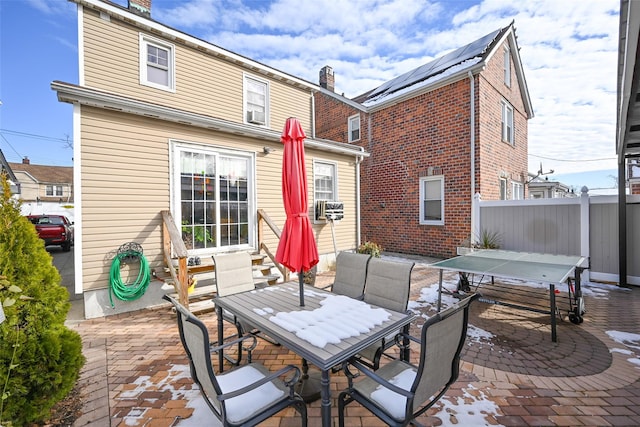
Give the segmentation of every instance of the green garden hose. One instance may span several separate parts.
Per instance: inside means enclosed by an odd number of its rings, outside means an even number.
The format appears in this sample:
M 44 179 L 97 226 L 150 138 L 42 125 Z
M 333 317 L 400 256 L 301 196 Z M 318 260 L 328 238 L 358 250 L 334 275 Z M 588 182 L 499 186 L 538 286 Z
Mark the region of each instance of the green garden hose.
M 131 301 L 140 298 L 146 291 L 151 279 L 151 275 L 147 259 L 140 251 L 125 251 L 117 254 L 113 260 L 110 271 L 110 291 L 109 295 L 112 308 L 115 308 L 113 301 L 112 295 L 114 295 L 119 299 L 125 301 Z M 121 260 L 126 259 L 138 259 L 140 264 L 139 272 L 135 282 L 129 284 L 123 283 L 120 271 Z

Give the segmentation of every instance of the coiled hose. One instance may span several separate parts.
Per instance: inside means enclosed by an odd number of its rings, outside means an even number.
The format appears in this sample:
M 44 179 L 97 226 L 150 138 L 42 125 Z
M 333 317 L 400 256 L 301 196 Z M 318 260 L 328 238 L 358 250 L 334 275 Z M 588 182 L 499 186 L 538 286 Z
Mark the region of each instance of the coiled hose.
M 140 298 L 145 292 L 151 280 L 151 275 L 148 262 L 145 256 L 139 251 L 126 251 L 118 253 L 114 258 L 110 270 L 110 291 L 109 295 L 112 308 L 115 308 L 112 296 L 114 295 L 119 299 L 125 301 L 131 301 Z M 120 267 L 122 259 L 134 259 L 138 259 L 140 266 L 138 275 L 135 281 L 129 284 L 123 282 L 120 272 Z

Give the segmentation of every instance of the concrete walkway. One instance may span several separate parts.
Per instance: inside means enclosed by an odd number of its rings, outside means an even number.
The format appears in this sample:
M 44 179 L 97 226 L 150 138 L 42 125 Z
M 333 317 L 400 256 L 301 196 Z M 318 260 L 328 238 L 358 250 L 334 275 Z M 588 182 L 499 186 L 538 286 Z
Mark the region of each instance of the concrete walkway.
M 583 324 L 575 325 L 566 320 L 567 306 L 560 293 L 560 304 L 566 319 L 558 323 L 558 343 L 551 343 L 548 316 L 499 306 L 477 303 L 472 307 L 468 340 L 464 350 L 460 378 L 439 403 L 418 420 L 427 425 L 578 426 L 639 426 L 640 420 L 640 288 L 625 289 L 599 284 L 588 284 L 585 288 L 586 312 Z M 202 400 L 190 379 L 187 360 L 180 344 L 174 315 L 167 307 L 83 321 L 77 318 L 79 309 L 74 308 L 67 323 L 83 336 L 83 350 L 87 359 L 80 382 L 85 403 L 83 413 L 74 426 L 199 426 L 208 418 L 214 418 L 203 405 Z M 435 308 L 434 284 L 438 281 L 437 271 L 427 266 L 433 260 L 417 259 L 412 276 L 411 308 L 420 316 L 412 327 L 412 335 L 418 335 L 418 329 Z M 253 357 L 273 370 L 290 363 L 300 366 L 300 358 L 286 349 L 261 341 Z M 379 426 L 384 425 L 356 404 L 351 404 L 347 412 L 349 426 Z M 293 410 L 286 410 L 261 425 L 268 426 L 298 426 L 301 420 Z M 334 425 L 338 425 L 335 398 L 347 384 L 342 372 L 331 375 Z M 503 289 L 483 288 L 482 292 L 489 296 L 522 300 L 523 296 Z M 527 287 L 527 302 L 546 301 L 547 288 Z M 309 426 L 320 426 L 320 401 L 309 404 Z M 201 314 L 215 340 L 216 313 Z M 318 274 L 317 286 L 332 283 L 333 274 Z M 453 288 L 456 275 L 445 275 L 447 288 Z

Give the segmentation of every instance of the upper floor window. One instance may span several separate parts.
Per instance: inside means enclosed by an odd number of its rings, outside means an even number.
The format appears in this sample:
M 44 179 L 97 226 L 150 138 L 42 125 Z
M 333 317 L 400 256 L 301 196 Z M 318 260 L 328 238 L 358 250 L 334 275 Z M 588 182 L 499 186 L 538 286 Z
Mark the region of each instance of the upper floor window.
M 513 107 L 507 102 L 503 100 L 501 103 L 502 118 L 501 122 L 502 130 L 502 141 L 506 142 L 514 146 L 514 114 Z
M 63 187 L 60 185 L 47 185 L 46 188 L 46 196 L 63 196 Z
M 419 211 L 420 217 L 419 223 L 426 225 L 444 225 L 444 176 L 438 176 L 420 177 L 420 207 Z
M 503 52 L 503 56 L 504 78 L 504 82 L 506 86 L 510 87 L 511 85 L 511 60 L 510 51 L 508 47 L 505 47 Z
M 244 96 L 245 100 L 244 104 L 245 116 L 245 122 L 260 125 L 266 125 L 267 123 L 269 103 L 269 83 L 263 80 L 247 76 L 244 76 Z
M 348 138 L 348 142 L 351 142 L 360 140 L 360 114 L 349 117 L 348 122 L 348 131 L 349 133 Z
M 524 199 L 524 185 L 520 182 L 512 181 L 512 199 L 515 200 L 520 200 Z
M 141 84 L 165 90 L 175 91 L 175 71 L 174 46 L 141 34 L 140 37 L 140 80 Z

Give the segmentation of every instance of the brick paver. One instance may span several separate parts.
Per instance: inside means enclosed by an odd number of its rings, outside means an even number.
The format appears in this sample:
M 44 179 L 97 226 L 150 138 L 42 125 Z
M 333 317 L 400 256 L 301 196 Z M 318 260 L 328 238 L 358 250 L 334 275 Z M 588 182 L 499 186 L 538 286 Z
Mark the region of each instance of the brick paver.
M 470 324 L 494 335 L 488 340 L 469 339 L 464 350 L 460 377 L 444 398 L 470 402 L 481 398 L 495 405 L 495 411 L 484 415 L 484 425 L 521 426 L 640 426 L 640 367 L 630 359 L 640 359 L 640 350 L 615 341 L 607 332 L 640 333 L 640 288 L 622 289 L 611 286 L 603 293 L 589 293 L 586 297 L 587 312 L 581 325 L 575 325 L 565 320 L 558 323 L 558 343 L 551 343 L 548 316 L 479 303 L 472 306 Z M 74 323 L 73 327 L 83 336 L 83 350 L 87 360 L 80 379 L 85 404 L 83 413 L 74 426 L 175 426 L 180 419 L 190 417 L 194 411 L 185 404 L 198 393 L 189 376 L 186 357 L 180 344 L 174 314 L 166 307 Z M 300 358 L 286 349 L 260 340 L 253 356 L 273 371 L 288 363 L 301 365 Z M 442 419 L 442 400 L 418 420 L 426 425 L 463 425 L 465 405 L 459 406 Z M 411 301 L 430 304 L 435 301 L 420 301 L 420 290 L 437 282 L 437 272 L 418 261 L 412 275 Z M 382 426 L 379 420 L 355 403 L 348 407 L 347 426 Z M 261 425 L 283 427 L 299 425 L 299 419 L 294 410 L 286 410 Z M 347 385 L 343 373 L 331 374 L 334 425 L 338 425 L 335 397 Z M 309 426 L 320 426 L 320 401 L 308 404 Z M 201 315 L 215 340 L 216 320 L 214 312 Z M 532 289 L 527 298 L 545 303 L 546 289 Z M 486 295 L 509 299 L 508 291 L 481 288 Z M 324 273 L 317 276 L 317 286 L 331 283 L 333 274 Z M 412 330 L 414 336 L 423 321 L 419 318 Z M 420 314 L 431 315 L 429 304 Z

